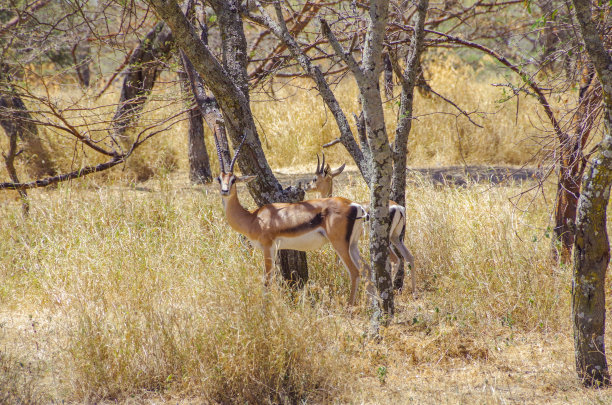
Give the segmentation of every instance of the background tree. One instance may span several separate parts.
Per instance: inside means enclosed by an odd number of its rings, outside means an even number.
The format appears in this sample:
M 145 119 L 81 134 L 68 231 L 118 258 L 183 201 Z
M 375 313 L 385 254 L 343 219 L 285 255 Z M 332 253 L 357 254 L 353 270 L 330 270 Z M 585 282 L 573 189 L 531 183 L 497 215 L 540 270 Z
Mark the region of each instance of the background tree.
M 87 2 L 57 3 L 39 1 L 27 6 L 18 2 L 3 10 L 2 21 L 7 21 L 0 28 L 0 45 L 2 49 L 0 56 L 0 107 L 3 117 L 11 117 L 2 121 L 2 125 L 10 139 L 7 160 L 11 182 L 0 183 L 0 189 L 14 189 L 24 193 L 28 188 L 42 187 L 108 169 L 126 161 L 144 142 L 179 122 L 181 113 L 159 119 L 152 118 L 135 125 L 133 139 L 119 144 L 115 132 L 118 123 L 133 122 L 154 82 L 161 58 L 168 47 L 167 38 L 149 42 L 154 49 L 143 50 L 136 45 L 140 36 L 149 31 L 147 12 L 136 4 L 122 14 L 114 14 L 108 2 L 100 2 L 93 5 Z M 115 107 L 118 120 L 107 117 L 108 106 L 96 106 L 95 102 L 109 86 L 115 75 L 98 95 L 93 95 L 93 90 L 79 86 L 80 90 L 70 93 L 68 98 L 58 84 L 67 89 L 82 80 L 77 77 L 78 57 L 67 73 L 65 64 L 57 62 L 58 55 L 63 55 L 67 45 L 78 46 L 85 39 L 95 45 L 97 52 L 113 52 L 108 49 L 141 49 L 136 54 L 150 55 L 143 65 L 138 57 L 131 65 L 127 61 L 118 68 L 129 67 L 124 89 L 137 87 L 134 97 L 125 96 Z M 70 166 L 61 163 L 59 156 L 53 156 L 40 137 L 41 130 L 54 139 L 72 139 L 74 150 Z M 31 180 L 20 183 L 14 163 L 17 156 L 26 156 Z M 156 66 L 148 77 L 154 77 L 140 81 L 129 75 L 139 68 L 141 72 L 152 64 Z M 138 105 L 129 115 L 125 113 L 126 106 Z M 144 81 L 152 84 L 147 88 L 137 84 Z M 19 152 L 19 138 L 25 153 Z M 76 159 L 85 161 L 75 166 Z M 116 38 L 124 38 L 124 43 L 118 42 Z M 109 67 L 100 65 L 98 71 Z M 152 30 L 156 36 L 159 30 Z
M 598 14 L 597 5 L 585 0 L 573 0 L 576 18 L 578 22 L 582 39 L 601 85 L 604 106 L 603 123 L 604 128 L 603 139 L 600 143 L 597 151 L 591 159 L 584 177 L 578 207 L 578 214 L 576 222 L 576 235 L 574 247 L 574 263 L 572 297 L 572 316 L 574 327 L 574 341 L 578 376 L 586 386 L 609 385 L 610 379 L 605 352 L 605 277 L 610 258 L 610 250 L 607 232 L 607 210 L 612 182 L 612 89 L 612 59 L 602 40 L 600 27 L 592 19 L 592 13 Z

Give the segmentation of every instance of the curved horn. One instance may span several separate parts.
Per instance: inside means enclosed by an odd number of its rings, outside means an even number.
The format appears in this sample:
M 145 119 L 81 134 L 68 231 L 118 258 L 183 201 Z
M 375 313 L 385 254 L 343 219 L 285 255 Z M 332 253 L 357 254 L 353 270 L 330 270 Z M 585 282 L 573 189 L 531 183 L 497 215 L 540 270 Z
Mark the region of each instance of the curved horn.
M 233 173 L 233 169 L 237 158 L 244 143 L 246 139 L 247 133 L 246 131 L 239 145 L 236 150 L 233 158 L 230 165 L 229 172 L 229 173 Z
M 322 162 L 320 170 L 321 170 L 321 173 L 323 173 L 325 166 L 325 155 L 323 151 L 322 154 Z
M 319 172 L 319 168 L 320 162 L 319 157 L 317 152 L 317 166 L 315 172 L 315 174 L 318 174 Z

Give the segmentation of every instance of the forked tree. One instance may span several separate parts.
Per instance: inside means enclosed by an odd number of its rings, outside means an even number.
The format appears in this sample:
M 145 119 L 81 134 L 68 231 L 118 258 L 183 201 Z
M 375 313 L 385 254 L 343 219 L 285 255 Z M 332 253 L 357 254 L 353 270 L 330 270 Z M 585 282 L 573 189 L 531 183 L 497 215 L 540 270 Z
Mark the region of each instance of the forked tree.
M 175 0 L 149 0 L 149 4 L 171 29 L 175 42 L 181 49 L 192 64 L 206 86 L 212 93 L 223 116 L 224 126 L 231 141 L 236 148 L 245 133 L 246 135 L 242 152 L 236 160 L 243 174 L 257 176 L 254 180 L 248 183 L 248 188 L 256 203 L 260 206 L 275 202 L 295 202 L 303 199 L 304 191 L 293 187 L 283 188 L 272 172 L 262 148 L 250 105 L 249 84 L 247 70 L 247 45 L 241 13 L 242 7 L 241 2 L 236 0 L 212 0 L 207 2 L 215 12 L 221 36 L 221 60 L 217 59 L 211 50 L 198 35 Z M 306 255 L 302 252 L 282 251 L 279 257 L 285 277 L 303 282 L 307 279 Z
M 405 177 L 405 155 L 409 124 L 402 126 L 407 131 L 396 134 L 396 155 L 401 161 L 394 166 L 394 152 L 390 144 L 383 112 L 383 106 L 379 83 L 380 76 L 384 66 L 383 51 L 389 12 L 389 0 L 372 0 L 364 6 L 365 33 L 360 62 L 355 59 L 353 53 L 354 39 L 348 50 L 344 48 L 324 18 L 319 19 L 320 29 L 337 57 L 348 67 L 358 86 L 362 112 L 364 131 L 359 133 L 359 145 L 355 139 L 347 119 L 321 70 L 300 46 L 287 27 L 280 2 L 274 1 L 275 18 L 271 17 L 261 3 L 255 1 L 260 15 L 245 12 L 251 20 L 266 27 L 283 42 L 308 76 L 314 81 L 321 96 L 333 115 L 340 131 L 340 140 L 354 160 L 370 189 L 371 212 L 370 231 L 370 252 L 373 280 L 378 292 L 375 302 L 377 310 L 373 315 L 376 328 L 379 320 L 389 322 L 394 312 L 394 292 L 387 252 L 389 243 L 389 200 L 392 178 L 398 189 L 399 199 L 404 203 Z M 407 96 L 401 102 L 402 120 L 412 120 L 412 96 L 416 77 L 415 68 L 418 64 L 423 34 L 424 20 L 429 1 L 421 0 L 418 5 L 414 33 L 412 59 L 408 60 L 405 71 L 401 75 Z M 399 171 L 395 180 L 394 167 Z

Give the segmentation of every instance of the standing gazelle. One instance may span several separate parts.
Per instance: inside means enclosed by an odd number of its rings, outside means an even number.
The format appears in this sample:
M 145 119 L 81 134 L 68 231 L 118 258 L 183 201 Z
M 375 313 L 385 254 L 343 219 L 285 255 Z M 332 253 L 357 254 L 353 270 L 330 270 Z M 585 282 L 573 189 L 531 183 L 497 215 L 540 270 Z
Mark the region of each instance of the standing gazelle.
M 277 250 L 288 249 L 306 251 L 319 249 L 326 241 L 330 242 L 333 248 L 341 259 L 350 276 L 351 286 L 349 305 L 354 305 L 360 274 L 360 263 L 367 267 L 360 257 L 358 247 L 359 238 L 362 233 L 363 221 L 367 214 L 362 206 L 340 197 L 309 200 L 296 203 L 274 203 L 265 205 L 251 212 L 245 209 L 238 199 L 236 186 L 237 182 L 249 182 L 257 176 L 244 176 L 238 177 L 233 174 L 234 164 L 246 137 L 246 133 L 233 156 L 228 172 L 225 171 L 218 144 L 217 149 L 222 172 L 217 178 L 228 224 L 235 230 L 245 236 L 263 252 L 267 284 L 270 280 Z
M 405 208 L 391 200 L 389 203 L 389 213 L 391 221 L 389 231 L 389 241 L 394 246 L 409 265 L 411 270 L 411 281 L 413 294 L 416 292 L 416 282 L 414 264 L 414 259 L 412 255 L 405 245 L 402 236 L 405 230 L 406 222 Z M 319 158 L 317 153 L 317 167 L 315 171 L 315 177 L 305 185 L 305 191 L 311 191 L 318 192 L 321 197 L 327 198 L 332 197 L 333 185 L 333 178 L 343 171 L 345 164 L 332 171 L 329 164 L 325 165 L 325 156 L 323 152 L 323 158 L 322 163 L 319 168 Z M 399 267 L 399 258 L 391 247 L 389 247 L 390 257 L 393 268 Z

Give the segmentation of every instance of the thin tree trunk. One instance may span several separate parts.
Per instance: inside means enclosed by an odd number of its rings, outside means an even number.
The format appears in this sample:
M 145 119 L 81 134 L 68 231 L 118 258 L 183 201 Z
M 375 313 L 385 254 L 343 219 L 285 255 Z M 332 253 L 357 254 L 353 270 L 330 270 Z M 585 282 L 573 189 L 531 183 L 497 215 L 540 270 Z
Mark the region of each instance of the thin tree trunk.
M 14 160 L 17 154 L 17 132 L 13 131 L 12 133 L 8 134 L 9 136 L 9 149 L 8 154 L 3 156 L 5 161 L 6 167 L 10 178 L 13 183 L 19 183 L 19 179 L 16 171 L 14 165 Z M 29 202 L 26 190 L 18 189 L 19 194 L 22 202 L 22 209 L 24 216 L 27 216 L 29 212 Z
M 390 101 L 393 97 L 394 89 L 393 76 L 393 72 L 390 58 L 388 53 L 383 53 L 384 73 L 384 84 L 385 98 Z
M 368 12 L 368 25 L 361 66 L 354 65 L 353 71 L 359 88 L 371 158 L 370 165 L 371 176 L 370 181 L 371 216 L 370 225 L 370 252 L 373 281 L 377 288 L 379 304 L 378 308 L 379 314 L 375 308 L 372 319 L 376 329 L 377 322 L 387 326 L 394 314 L 394 293 L 388 256 L 389 236 L 389 199 L 391 188 L 393 158 L 387 135 L 379 83 L 379 78 L 383 67 L 382 52 L 383 42 L 388 16 L 388 0 L 372 0 Z
M 609 385 L 610 379 L 605 352 L 605 277 L 610 258 L 610 249 L 606 226 L 607 208 L 612 180 L 612 59 L 605 48 L 597 28 L 591 18 L 590 0 L 573 0 L 576 18 L 579 23 L 582 38 L 601 85 L 604 104 L 603 137 L 596 154 L 592 157 L 583 180 L 576 222 L 576 232 L 573 255 L 574 259 L 572 295 L 572 313 L 577 374 L 585 386 L 594 386 Z
M 578 213 L 576 223 L 576 235 L 574 247 L 574 261 L 572 293 L 572 316 L 574 328 L 574 343 L 578 376 L 586 386 L 595 386 L 609 384 L 610 380 L 605 352 L 605 277 L 610 258 L 610 249 L 606 226 L 606 213 L 612 181 L 612 112 L 607 110 L 605 119 L 606 133 L 600 149 L 590 165 L 583 180 L 583 187 L 578 206 Z
M 172 34 L 161 21 L 148 33 L 131 55 L 128 68 L 125 73 L 118 106 L 113 119 L 114 136 L 123 144 L 127 144 L 126 134 L 132 123 L 141 111 L 153 88 L 160 68 L 159 60 L 169 58 L 172 41 Z
M 406 68 L 399 75 L 402 87 L 401 100 L 393 152 L 394 160 L 391 199 L 400 205 L 405 206 L 407 147 L 412 121 L 414 97 L 414 90 L 417 80 L 417 76 L 420 69 L 420 57 L 423 49 L 424 29 L 429 0 L 420 0 L 417 6 L 414 35 L 412 41 L 412 50 L 407 59 Z M 393 282 L 395 290 L 402 290 L 404 281 L 404 262 L 401 260 Z M 395 67 L 399 72 L 399 66 Z
M 88 88 L 90 84 L 90 78 L 91 76 L 89 64 L 90 54 L 90 45 L 86 42 L 83 44 L 76 43 L 72 50 L 73 61 L 75 66 L 75 69 L 79 83 L 83 88 Z
M 0 125 L 11 140 L 15 134 L 25 145 L 24 149 L 28 164 L 27 168 L 31 175 L 36 178 L 48 175 L 52 176 L 56 174 L 55 164 L 46 148 L 44 147 L 38 134 L 37 126 L 32 122 L 32 118 L 27 108 L 21 99 L 16 93 L 0 91 Z
M 568 137 L 568 141 L 559 146 L 561 153 L 556 201 L 555 206 L 555 224 L 552 250 L 553 260 L 566 264 L 570 264 L 572 248 L 574 243 L 575 225 L 578 201 L 580 194 L 581 180 L 585 170 L 584 147 L 589 137 L 594 121 L 594 110 L 597 106 L 598 102 L 592 83 L 594 72 L 588 64 L 582 71 L 579 95 L 579 105 L 572 120 L 573 126 L 575 127 L 573 136 Z
M 206 97 L 202 81 L 193 68 L 193 66 L 181 50 L 178 56 L 184 70 L 178 74 L 183 85 L 183 90 L 187 98 L 195 100 L 195 105 L 188 113 L 188 155 L 190 170 L 190 181 L 195 184 L 202 184 L 211 182 L 213 178 L 208 154 L 205 143 L 203 120 L 204 115 L 203 100 Z M 201 29 L 200 36 L 205 43 L 207 43 L 207 27 L 200 24 Z M 192 6 L 186 13 L 192 24 L 196 19 L 195 13 Z M 225 149 L 227 150 L 227 141 L 225 137 Z
M 181 57 L 182 64 L 185 72 L 185 79 L 190 87 L 197 107 L 209 127 L 212 131 L 215 138 L 215 142 L 220 146 L 221 154 L 219 157 L 223 162 L 224 167 L 229 167 L 231 158 L 229 152 L 229 148 L 223 116 L 220 111 L 217 103 L 214 97 L 207 96 L 203 81 L 182 49 L 179 53 Z
M 195 107 L 188 111 L 189 118 L 188 141 L 188 150 L 190 181 L 195 184 L 203 184 L 211 182 L 213 177 L 210 166 L 210 162 L 204 139 L 204 133 L 203 118 L 199 108 Z

